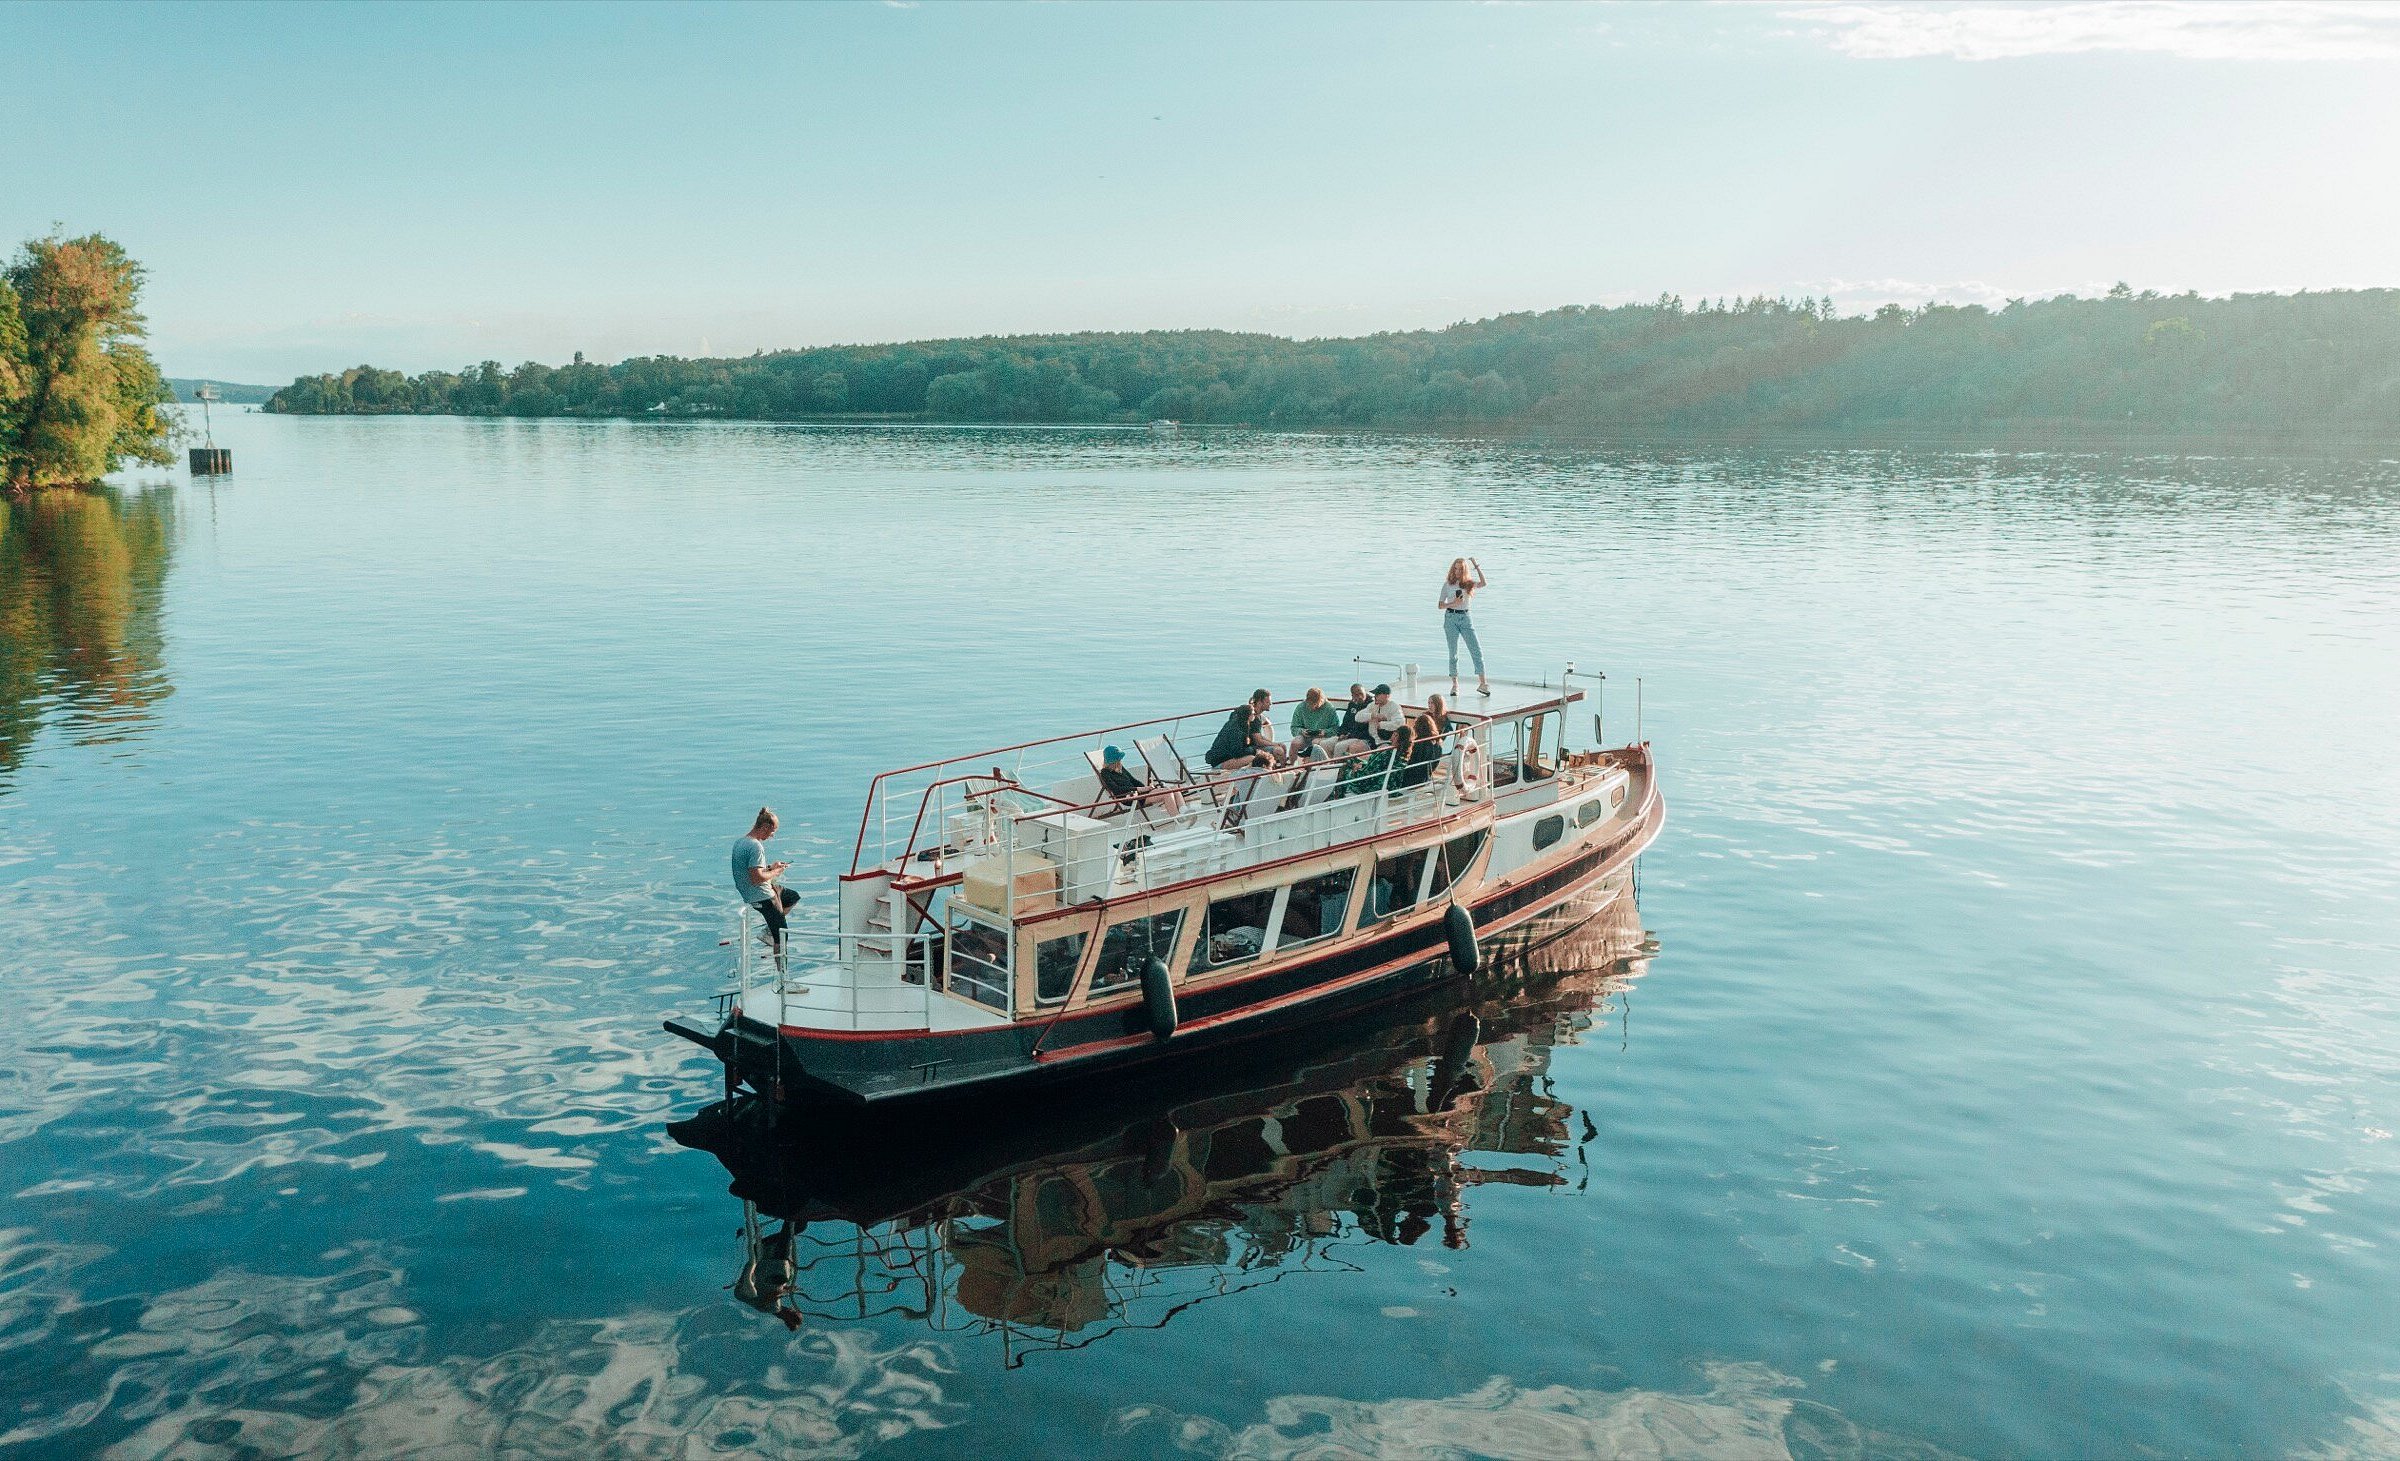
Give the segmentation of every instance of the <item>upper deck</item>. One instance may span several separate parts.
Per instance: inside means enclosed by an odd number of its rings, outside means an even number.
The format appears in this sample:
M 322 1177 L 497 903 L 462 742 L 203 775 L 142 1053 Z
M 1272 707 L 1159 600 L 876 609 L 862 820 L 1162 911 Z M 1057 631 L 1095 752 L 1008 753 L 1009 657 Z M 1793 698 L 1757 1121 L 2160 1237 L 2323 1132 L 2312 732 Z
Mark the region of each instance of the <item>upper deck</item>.
M 1206 766 L 1203 754 L 1235 706 L 1222 706 L 1000 747 L 879 775 L 870 788 L 849 878 L 883 884 L 957 883 L 962 898 L 1012 917 L 1097 899 L 1114 899 L 1460 816 L 1490 793 L 1546 776 L 1561 761 L 1563 718 L 1586 692 L 1569 674 L 1556 682 L 1494 680 L 1490 694 L 1464 693 L 1452 705 L 1437 757 L 1411 775 L 1376 775 L 1379 752 L 1306 760 L 1287 769 L 1216 772 Z M 1125 748 L 1127 770 L 1157 792 L 1130 804 L 1105 794 L 1097 778 L 1103 745 Z M 1395 698 L 1412 722 L 1426 711 L 1436 682 L 1395 676 Z M 1297 697 L 1274 702 L 1269 714 L 1279 730 L 1286 728 Z M 1380 666 L 1359 671 L 1374 682 Z

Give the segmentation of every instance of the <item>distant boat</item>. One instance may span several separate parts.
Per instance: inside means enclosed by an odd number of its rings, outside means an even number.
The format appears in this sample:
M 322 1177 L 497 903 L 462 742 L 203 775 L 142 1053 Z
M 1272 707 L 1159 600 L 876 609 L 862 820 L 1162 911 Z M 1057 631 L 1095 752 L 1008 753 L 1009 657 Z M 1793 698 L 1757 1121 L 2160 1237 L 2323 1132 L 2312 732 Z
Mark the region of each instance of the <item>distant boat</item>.
M 1456 709 L 1434 757 L 1392 767 L 1386 750 L 1271 770 L 1212 771 L 1189 763 L 1230 712 L 1223 707 L 991 750 L 876 776 L 827 927 L 788 935 L 822 951 L 774 950 L 747 909 L 733 928 L 735 986 L 714 1022 L 669 1018 L 666 1030 L 709 1049 L 724 1065 L 728 1091 L 743 1083 L 775 1102 L 869 1106 L 1016 1088 L 1147 1062 L 1335 1016 L 1457 979 L 1525 940 L 1543 915 L 1625 868 L 1658 832 L 1664 815 L 1647 743 L 1567 751 L 1564 732 L 1583 691 L 1563 676 L 1555 683 L 1495 680 L 1492 692 Z M 1100 783 L 1100 742 L 1114 738 L 1134 748 L 1156 796 L 1111 796 Z M 1396 699 L 1412 716 L 1424 708 L 1407 676 Z
M 1172 419 L 1160 418 L 1151 420 L 1148 424 L 1148 430 L 1153 434 L 1161 435 L 1175 433 L 1179 428 L 1179 423 Z

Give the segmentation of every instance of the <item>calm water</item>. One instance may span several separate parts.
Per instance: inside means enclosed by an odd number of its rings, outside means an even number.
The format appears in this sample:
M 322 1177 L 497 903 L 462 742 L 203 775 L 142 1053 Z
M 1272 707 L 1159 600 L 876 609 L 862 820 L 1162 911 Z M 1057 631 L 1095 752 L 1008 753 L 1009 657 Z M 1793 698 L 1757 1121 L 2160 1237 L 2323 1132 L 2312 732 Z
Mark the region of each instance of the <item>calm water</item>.
M 1591 454 L 1431 441 L 233 417 L 237 476 L 9 510 L 0 573 L 0 1446 L 43 1454 L 875 1452 L 1305 1454 L 1386 1448 L 1824 1455 L 2400 1454 L 2400 478 L 2400 463 L 1863 453 Z M 761 800 L 785 811 L 790 856 L 820 882 L 844 862 L 866 776 L 878 766 L 1273 688 L 1347 684 L 1353 654 L 1437 660 L 1433 587 L 1454 550 L 1488 567 L 1478 626 L 1501 671 L 1606 667 L 1612 734 L 1641 714 L 1663 762 L 1671 823 L 1616 914 L 1472 1009 L 1436 1008 L 1182 1082 L 869 1146 L 761 1147 L 712 1126 L 709 1060 L 656 1026 L 718 990 L 724 848 Z

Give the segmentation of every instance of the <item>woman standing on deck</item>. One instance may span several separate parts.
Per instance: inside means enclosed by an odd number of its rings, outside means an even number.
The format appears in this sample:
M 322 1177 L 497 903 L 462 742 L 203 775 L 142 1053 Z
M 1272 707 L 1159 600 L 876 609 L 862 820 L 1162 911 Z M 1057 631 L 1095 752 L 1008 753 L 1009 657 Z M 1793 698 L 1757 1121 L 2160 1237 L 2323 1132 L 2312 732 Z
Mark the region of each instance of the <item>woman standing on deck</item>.
M 1458 651 L 1462 638 L 1468 647 L 1478 680 L 1477 694 L 1489 695 L 1490 688 L 1479 643 L 1469 615 L 1469 605 L 1473 593 L 1487 584 L 1478 564 L 1471 558 L 1459 557 L 1451 563 L 1437 602 L 1443 613 L 1443 625 L 1447 646 L 1452 696 L 1458 693 Z

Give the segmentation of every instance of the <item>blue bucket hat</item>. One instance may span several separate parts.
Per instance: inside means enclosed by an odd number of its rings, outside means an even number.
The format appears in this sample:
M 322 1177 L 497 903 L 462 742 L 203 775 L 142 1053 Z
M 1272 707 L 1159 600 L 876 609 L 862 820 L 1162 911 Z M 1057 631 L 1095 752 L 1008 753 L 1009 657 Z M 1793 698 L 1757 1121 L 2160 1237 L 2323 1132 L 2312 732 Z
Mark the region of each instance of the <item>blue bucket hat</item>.
M 1113 764 L 1121 762 L 1124 758 L 1124 753 L 1118 746 L 1110 745 L 1103 749 L 1103 764 Z

